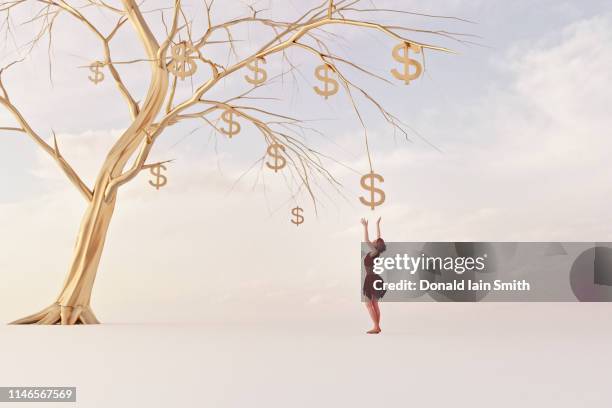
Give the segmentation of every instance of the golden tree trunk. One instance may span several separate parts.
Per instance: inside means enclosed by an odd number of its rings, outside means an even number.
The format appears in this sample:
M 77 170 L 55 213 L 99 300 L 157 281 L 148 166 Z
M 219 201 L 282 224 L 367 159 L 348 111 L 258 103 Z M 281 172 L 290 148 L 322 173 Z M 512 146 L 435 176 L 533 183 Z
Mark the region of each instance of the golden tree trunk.
M 91 294 L 111 219 L 114 211 L 115 201 L 105 202 L 103 193 L 94 195 L 94 200 L 87 210 L 82 221 L 74 252 L 72 263 L 60 294 L 56 301 L 62 308 L 61 322 L 70 324 L 79 321 L 83 323 L 98 323 L 90 308 Z M 79 311 L 86 312 L 79 319 Z
M 92 310 L 90 303 L 92 291 L 108 230 L 114 210 L 115 199 L 105 201 L 103 192 L 94 194 L 93 200 L 88 207 L 84 215 L 78 235 L 70 268 L 59 295 L 53 304 L 40 312 L 13 322 L 15 324 L 75 324 L 79 323 L 88 324 L 99 323 Z

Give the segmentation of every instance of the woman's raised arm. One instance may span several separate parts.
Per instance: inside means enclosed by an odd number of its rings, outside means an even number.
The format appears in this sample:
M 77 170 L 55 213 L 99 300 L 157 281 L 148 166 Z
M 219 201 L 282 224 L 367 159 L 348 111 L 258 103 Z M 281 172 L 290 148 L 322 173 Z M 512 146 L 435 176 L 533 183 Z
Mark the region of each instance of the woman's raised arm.
M 361 223 L 364 227 L 364 241 L 370 248 L 374 249 L 374 246 L 372 242 L 370 241 L 369 236 L 368 226 L 368 222 L 365 218 L 361 218 Z

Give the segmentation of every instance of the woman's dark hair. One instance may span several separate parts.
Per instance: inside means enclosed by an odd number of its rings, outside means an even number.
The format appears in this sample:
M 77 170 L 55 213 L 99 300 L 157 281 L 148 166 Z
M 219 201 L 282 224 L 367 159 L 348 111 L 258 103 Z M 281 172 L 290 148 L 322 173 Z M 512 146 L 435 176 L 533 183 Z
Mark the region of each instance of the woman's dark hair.
M 382 238 L 378 238 L 373 242 L 374 246 L 379 254 L 385 251 L 386 249 L 386 245 L 383 239 Z

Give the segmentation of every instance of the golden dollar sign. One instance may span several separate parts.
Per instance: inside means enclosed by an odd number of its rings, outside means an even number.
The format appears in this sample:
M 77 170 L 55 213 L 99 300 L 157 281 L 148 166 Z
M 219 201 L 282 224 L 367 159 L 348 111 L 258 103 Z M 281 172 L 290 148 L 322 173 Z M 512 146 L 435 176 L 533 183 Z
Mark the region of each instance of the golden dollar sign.
M 337 93 L 339 89 L 339 85 L 337 81 L 329 76 L 329 72 L 333 70 L 329 65 L 326 64 L 318 66 L 315 70 L 315 76 L 325 84 L 323 90 L 316 86 L 313 87 L 316 93 L 328 99 L 328 97 Z M 331 84 L 331 90 L 329 86 L 330 86 Z
M 191 54 L 196 52 L 191 43 L 182 40 L 180 43 L 172 47 L 172 62 L 168 65 L 168 69 L 176 76 L 184 80 L 185 77 L 193 75 L 197 71 L 197 66 L 194 60 L 191 56 Z M 190 68 L 186 68 L 188 64 Z
M 263 83 L 267 80 L 267 73 L 265 69 L 259 67 L 260 60 L 263 64 L 267 63 L 262 59 L 258 58 L 253 61 L 247 64 L 247 68 L 253 72 L 254 77 L 252 78 L 247 75 L 244 76 L 245 80 L 250 83 L 254 85 L 259 85 Z M 261 77 L 258 75 L 261 74 Z
M 274 143 L 267 147 L 267 153 L 274 159 L 274 163 L 270 165 L 270 162 L 265 162 L 268 167 L 276 172 L 281 169 L 285 167 L 286 163 L 286 160 L 279 151 L 279 149 L 285 152 L 285 146 L 278 143 Z
M 371 208 L 371 210 L 374 210 L 376 206 L 382 205 L 384 202 L 386 197 L 384 191 L 380 189 L 375 187 L 375 179 L 382 183 L 385 179 L 380 175 L 371 171 L 371 172 L 362 176 L 361 180 L 361 184 L 362 188 L 370 192 L 370 201 L 368 201 L 363 197 L 359 197 L 361 203 Z M 375 194 L 380 194 L 380 199 L 376 201 L 375 198 Z M 371 181 L 367 184 L 367 180 Z
M 417 53 L 421 53 L 421 46 L 404 42 L 394 47 L 392 54 L 395 60 L 404 64 L 404 72 L 402 73 L 395 69 L 390 70 L 394 77 L 400 80 L 404 80 L 406 85 L 409 85 L 410 81 L 418 78 L 422 72 L 422 65 L 417 61 L 409 57 L 409 49 Z M 415 72 L 410 74 L 410 66 L 415 66 Z
M 230 138 L 239 133 L 241 129 L 241 127 L 239 123 L 233 120 L 233 112 L 231 109 L 227 109 L 222 115 L 221 119 L 228 124 L 228 129 L 220 128 L 221 132 L 228 136 Z
M 303 211 L 303 209 L 298 206 L 294 208 L 291 210 L 293 216 L 295 216 L 295 220 L 293 219 L 290 221 L 293 223 L 297 226 L 298 226 L 304 222 L 304 217 L 301 215 Z
M 99 61 L 95 61 L 97 62 L 92 63 L 89 68 L 92 73 L 94 74 L 92 78 L 92 76 L 88 76 L 89 80 L 93 82 L 96 85 L 104 80 L 105 77 L 103 72 L 99 70 L 105 65 L 101 62 Z
M 149 180 L 149 184 L 156 188 L 158 190 L 167 184 L 167 177 L 161 174 L 161 172 L 162 168 L 165 172 L 166 168 L 166 167 L 160 164 L 157 165 L 152 167 L 151 167 L 150 171 L 153 176 L 156 176 L 155 182 Z

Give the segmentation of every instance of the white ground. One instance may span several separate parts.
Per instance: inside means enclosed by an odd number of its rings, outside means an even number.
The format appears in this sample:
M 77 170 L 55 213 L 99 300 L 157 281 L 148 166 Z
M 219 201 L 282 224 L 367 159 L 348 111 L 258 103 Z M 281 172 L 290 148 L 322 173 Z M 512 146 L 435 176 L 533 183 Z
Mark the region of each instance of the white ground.
M 314 318 L 290 321 L 270 319 L 265 323 L 189 324 L 145 324 L 109 323 L 100 326 L 70 327 L 0 326 L 0 386 L 71 385 L 78 387 L 78 403 L 50 404 L 54 407 L 215 407 L 370 407 L 374 406 L 429 407 L 612 407 L 611 375 L 612 361 L 611 305 L 603 304 L 383 304 L 384 334 L 377 336 L 364 335 L 366 320 L 352 310 L 353 320 L 343 317 L 319 322 Z M 17 407 L 39 407 L 48 405 L 20 403 Z

